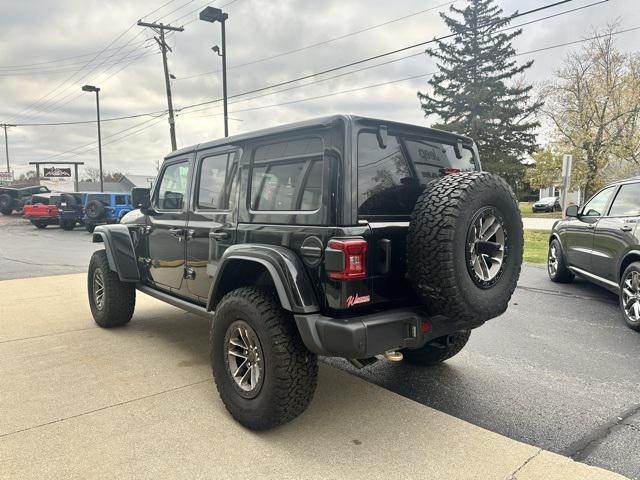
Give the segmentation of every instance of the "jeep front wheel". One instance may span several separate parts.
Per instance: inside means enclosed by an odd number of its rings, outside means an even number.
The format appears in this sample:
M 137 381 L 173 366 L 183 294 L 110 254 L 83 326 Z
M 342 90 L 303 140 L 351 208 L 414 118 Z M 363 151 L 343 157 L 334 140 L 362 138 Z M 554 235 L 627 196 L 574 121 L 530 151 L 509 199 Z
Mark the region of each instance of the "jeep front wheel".
M 110 269 L 105 250 L 98 250 L 92 255 L 89 266 L 87 279 L 89 304 L 95 322 L 101 327 L 110 328 L 124 325 L 129 322 L 134 312 L 136 295 L 135 284 L 120 281 L 118 274 Z
M 523 251 L 523 227 L 516 198 L 508 184 L 500 177 L 484 172 L 466 172 L 446 176 L 428 186 L 419 198 L 412 215 L 408 233 L 408 273 L 415 291 L 429 312 L 475 323 L 482 322 L 502 314 L 506 309 L 520 274 Z
M 11 215 L 13 210 L 12 199 L 8 194 L 4 194 L 0 195 L 0 212 L 5 215 Z
M 470 336 L 471 331 L 461 331 L 455 333 L 434 339 L 419 349 L 407 349 L 403 350 L 404 360 L 411 364 L 422 366 L 434 366 L 458 354 L 467 343 Z
M 253 430 L 266 430 L 291 421 L 303 412 L 312 400 L 317 382 L 317 356 L 306 349 L 298 332 L 292 315 L 281 307 L 274 291 L 246 286 L 228 293 L 219 304 L 212 322 L 210 336 L 211 362 L 216 385 L 221 398 L 231 415 L 242 425 Z

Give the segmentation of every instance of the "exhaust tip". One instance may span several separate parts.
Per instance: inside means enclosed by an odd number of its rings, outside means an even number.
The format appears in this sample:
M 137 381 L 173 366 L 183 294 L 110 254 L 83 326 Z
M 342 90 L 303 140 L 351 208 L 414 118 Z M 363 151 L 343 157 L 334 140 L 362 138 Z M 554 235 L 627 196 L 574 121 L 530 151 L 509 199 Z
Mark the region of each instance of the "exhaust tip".
M 387 351 L 384 353 L 384 357 L 388 360 L 394 362 L 399 362 L 403 360 L 403 355 L 401 352 L 397 351 Z

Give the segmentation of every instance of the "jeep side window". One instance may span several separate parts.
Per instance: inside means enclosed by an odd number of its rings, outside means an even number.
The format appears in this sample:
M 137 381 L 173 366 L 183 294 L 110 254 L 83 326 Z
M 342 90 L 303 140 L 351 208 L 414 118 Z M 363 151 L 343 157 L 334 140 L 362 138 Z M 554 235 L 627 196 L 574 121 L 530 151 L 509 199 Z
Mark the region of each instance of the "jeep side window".
M 118 205 L 126 205 L 127 203 L 127 196 L 125 195 L 116 195 L 115 198 L 115 204 Z
M 375 132 L 361 132 L 358 137 L 358 215 L 410 215 L 415 205 L 419 188 L 418 183 L 411 173 L 406 159 L 396 136 L 388 135 L 386 148 L 381 148 Z
M 184 201 L 187 192 L 188 174 L 188 161 L 168 165 L 164 171 L 158 187 L 157 202 L 157 207 L 161 210 L 182 210 L 184 205 Z
M 323 160 L 323 147 L 322 138 L 312 137 L 258 147 L 255 152 L 252 166 L 251 183 L 251 209 L 255 211 L 313 211 L 318 209 L 321 204 Z
M 227 195 L 228 191 L 224 188 L 227 184 L 227 178 L 232 176 L 230 161 L 234 154 L 232 152 L 206 157 L 201 161 L 199 174 L 197 204 L 198 208 L 215 210 L 220 209 L 226 209 L 228 206 Z

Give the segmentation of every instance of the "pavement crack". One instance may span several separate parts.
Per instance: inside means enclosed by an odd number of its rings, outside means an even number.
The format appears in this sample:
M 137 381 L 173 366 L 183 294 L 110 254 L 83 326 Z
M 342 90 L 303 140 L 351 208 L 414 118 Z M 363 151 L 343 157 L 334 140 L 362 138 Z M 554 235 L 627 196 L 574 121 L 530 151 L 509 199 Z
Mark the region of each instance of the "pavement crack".
M 521 464 L 518 468 L 511 473 L 507 478 L 507 480 L 517 480 L 517 474 L 528 464 L 533 460 L 541 453 L 543 452 L 543 448 L 538 448 L 538 450 Z
M 98 408 L 54 420 L 29 427 L 24 428 L 10 432 L 0 434 L 0 439 L 28 431 L 33 430 L 58 423 L 92 414 L 98 412 L 128 404 L 180 390 L 211 381 L 208 377 L 207 379 L 198 381 L 185 385 L 175 387 L 140 397 L 135 398 Z
M 569 446 L 563 454 L 577 461 L 584 461 L 617 427 L 622 426 L 630 427 L 631 425 L 625 421 L 640 413 L 640 403 L 626 410 L 620 414 L 616 415 L 602 425 Z
M 541 288 L 531 287 L 519 285 L 515 288 L 522 290 L 537 293 L 576 299 L 587 300 L 595 300 L 601 302 L 606 302 L 614 304 L 617 304 L 617 300 L 615 300 L 611 297 L 595 295 L 580 294 L 564 292 L 556 290 L 552 290 Z
M 8 257 L 0 256 L 0 260 L 4 260 L 23 264 L 35 266 L 63 267 L 81 268 L 85 268 L 85 265 L 76 265 L 56 263 L 55 264 L 45 263 L 40 263 L 32 262 L 10 258 Z

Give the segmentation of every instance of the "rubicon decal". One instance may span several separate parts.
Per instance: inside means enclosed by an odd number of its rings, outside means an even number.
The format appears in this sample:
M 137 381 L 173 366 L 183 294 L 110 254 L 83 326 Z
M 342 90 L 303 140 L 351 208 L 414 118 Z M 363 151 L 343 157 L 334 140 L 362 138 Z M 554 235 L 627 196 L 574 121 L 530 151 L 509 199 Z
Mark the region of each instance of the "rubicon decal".
M 352 307 L 352 306 L 365 303 L 369 303 L 371 301 L 370 296 L 371 295 L 366 295 L 360 296 L 357 294 L 348 297 L 346 302 L 346 306 L 348 307 Z

